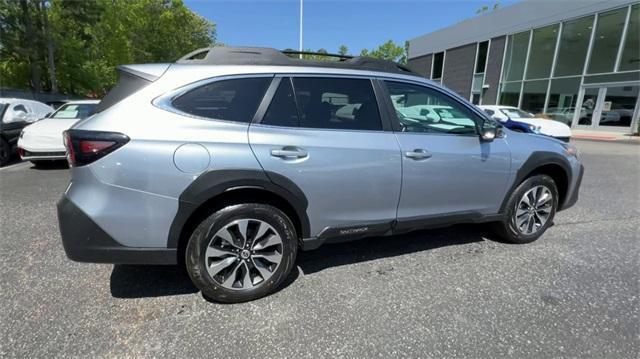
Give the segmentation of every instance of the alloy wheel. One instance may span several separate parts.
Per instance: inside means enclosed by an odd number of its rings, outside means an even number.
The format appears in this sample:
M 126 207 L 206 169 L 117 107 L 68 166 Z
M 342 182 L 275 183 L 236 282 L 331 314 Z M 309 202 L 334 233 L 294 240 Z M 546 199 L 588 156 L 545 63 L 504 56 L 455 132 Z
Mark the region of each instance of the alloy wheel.
M 255 219 L 238 219 L 227 224 L 212 237 L 206 249 L 204 258 L 206 268 L 211 278 L 224 288 L 234 290 L 243 290 L 250 289 L 266 281 L 275 273 L 281 262 L 283 250 L 283 242 L 281 237 L 273 227 L 264 221 Z
M 517 230 L 526 235 L 531 235 L 539 231 L 547 222 L 551 214 L 553 207 L 553 194 L 545 185 L 538 185 L 526 191 L 516 206 L 514 220 Z

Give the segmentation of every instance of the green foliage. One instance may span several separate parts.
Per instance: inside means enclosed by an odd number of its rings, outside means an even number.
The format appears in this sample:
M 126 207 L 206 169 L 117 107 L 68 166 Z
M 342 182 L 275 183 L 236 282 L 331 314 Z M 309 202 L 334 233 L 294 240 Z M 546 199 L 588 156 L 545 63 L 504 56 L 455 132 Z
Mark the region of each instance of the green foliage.
M 347 55 L 348 53 L 348 49 L 346 45 L 340 45 L 338 52 L 338 54 L 343 55 Z
M 408 43 L 405 42 L 404 47 L 396 44 L 391 40 L 388 41 L 379 46 L 378 48 L 370 50 L 366 49 L 361 50 L 360 56 L 367 56 L 402 63 L 402 64 L 406 63 L 407 55 Z
M 115 66 L 122 64 L 133 63 L 170 62 L 195 49 L 213 45 L 215 40 L 215 25 L 192 12 L 179 0 L 0 0 L 0 86 L 51 90 L 50 67 L 47 61 L 47 45 L 49 41 L 53 44 L 55 73 L 59 91 L 64 93 L 85 96 L 103 96 L 116 81 Z
M 482 6 L 476 10 L 476 14 L 483 14 L 489 11 L 489 7 L 488 5 L 484 5 Z M 491 11 L 493 11 L 497 10 L 500 6 L 500 2 L 499 1 L 495 1 L 491 7 Z

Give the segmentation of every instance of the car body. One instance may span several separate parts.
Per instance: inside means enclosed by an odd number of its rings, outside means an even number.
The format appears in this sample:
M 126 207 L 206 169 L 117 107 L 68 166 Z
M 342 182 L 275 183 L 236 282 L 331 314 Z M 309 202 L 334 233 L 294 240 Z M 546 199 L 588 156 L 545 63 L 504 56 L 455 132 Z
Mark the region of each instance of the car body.
M 120 83 L 102 100 L 94 116 L 76 124 L 64 134 L 73 178 L 57 206 L 63 244 L 68 257 L 76 261 L 141 264 L 185 264 L 192 280 L 208 297 L 228 303 L 254 299 L 274 291 L 293 266 L 298 248 L 309 250 L 330 242 L 393 234 L 456 223 L 496 222 L 499 228 L 519 226 L 504 237 L 519 244 L 537 239 L 551 224 L 555 211 L 570 207 L 576 202 L 583 169 L 573 146 L 546 136 L 532 136 L 507 130 L 459 95 L 390 62 L 365 58 L 329 63 L 292 59 L 273 49 L 220 47 L 189 54 L 176 63 L 120 66 Z M 454 123 L 444 125 L 408 118 L 401 113 L 421 100 L 452 108 L 460 114 Z M 531 208 L 523 212 L 535 189 L 545 208 L 538 223 Z
M 542 134 L 556 138 L 569 143 L 571 136 L 571 128 L 564 123 L 553 120 L 541 118 L 537 118 L 533 115 L 527 112 L 512 106 L 490 105 L 480 105 L 479 107 L 485 111 L 493 111 L 493 117 L 501 122 L 510 119 L 515 121 L 527 123 L 536 127 L 537 130 Z
M 24 127 L 53 112 L 53 108 L 38 101 L 14 98 L 0 98 L 0 166 L 4 165 L 8 162 L 16 147 L 20 133 Z
M 18 143 L 18 151 L 22 159 L 35 162 L 53 160 L 66 160 L 66 151 L 63 140 L 63 132 L 77 122 L 90 116 L 100 101 L 98 100 L 77 100 L 67 102 L 60 107 L 44 119 L 25 127 L 22 131 Z

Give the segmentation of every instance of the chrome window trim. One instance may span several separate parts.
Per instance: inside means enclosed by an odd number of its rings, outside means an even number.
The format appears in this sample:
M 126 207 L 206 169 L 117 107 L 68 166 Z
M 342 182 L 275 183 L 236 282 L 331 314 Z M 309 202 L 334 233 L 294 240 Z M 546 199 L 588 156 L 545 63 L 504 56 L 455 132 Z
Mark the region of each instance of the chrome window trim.
M 203 79 L 180 87 L 169 91 L 157 97 L 152 100 L 152 105 L 163 110 L 183 116 L 199 120 L 214 121 L 218 121 L 250 125 L 251 119 L 246 122 L 212 118 L 191 114 L 178 109 L 173 106 L 173 101 L 177 98 L 194 89 L 213 83 L 221 81 L 238 79 L 253 78 L 269 78 L 273 79 L 274 75 L 273 73 L 256 73 L 252 74 L 239 74 L 225 75 Z

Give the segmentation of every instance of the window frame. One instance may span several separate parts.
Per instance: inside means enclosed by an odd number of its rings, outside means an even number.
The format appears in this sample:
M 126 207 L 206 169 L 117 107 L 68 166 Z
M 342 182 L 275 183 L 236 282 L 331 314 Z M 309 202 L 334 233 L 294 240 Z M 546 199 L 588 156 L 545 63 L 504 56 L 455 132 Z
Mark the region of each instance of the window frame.
M 376 85 L 375 78 L 370 76 L 362 75 L 336 74 L 306 73 L 277 73 L 265 94 L 250 125 L 257 125 L 278 128 L 282 128 L 294 130 L 317 131 L 329 131 L 352 132 L 352 131 L 376 133 L 392 131 L 392 123 L 385 108 L 384 98 L 381 90 Z M 298 115 L 300 118 L 300 107 L 297 102 L 297 95 L 293 80 L 295 77 L 306 78 L 330 78 L 349 79 L 368 80 L 371 85 L 373 91 L 381 122 L 381 130 L 344 129 L 336 128 L 325 128 L 281 126 L 263 124 L 262 121 L 276 93 L 281 81 L 291 81 L 291 85 L 293 89 Z
M 404 133 L 424 135 L 451 136 L 479 137 L 482 132 L 482 128 L 487 121 L 492 121 L 485 112 L 474 106 L 468 105 L 463 98 L 458 95 L 428 83 L 391 77 L 378 77 L 376 81 L 381 89 L 384 93 L 385 104 L 387 109 L 387 115 L 392 119 L 392 128 L 395 133 Z M 477 116 L 476 120 L 472 118 L 475 124 L 475 134 L 436 133 L 434 132 L 403 132 L 389 93 L 385 82 L 394 82 L 421 87 L 436 92 L 455 103 L 456 103 Z
M 267 95 L 273 84 L 274 73 L 252 73 L 254 74 L 230 75 L 226 75 L 207 78 L 191 83 L 165 93 L 152 100 L 152 104 L 157 107 L 172 113 L 191 118 L 211 122 L 218 122 L 250 125 L 259 109 L 264 99 Z M 173 105 L 173 101 L 179 97 L 191 91 L 201 87 L 209 85 L 216 82 L 240 79 L 245 79 L 248 78 L 271 78 L 271 82 L 267 86 L 266 90 L 258 104 L 258 108 L 249 121 L 237 121 L 206 117 L 185 112 L 177 108 Z

